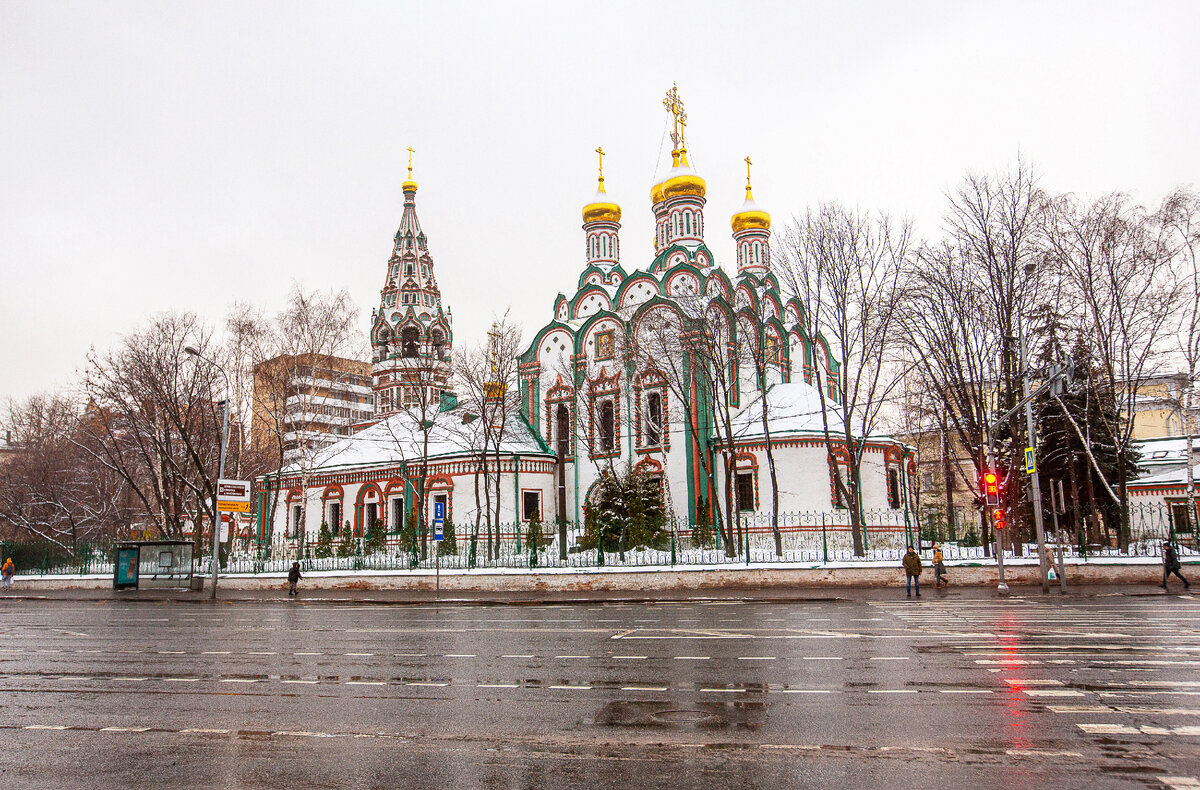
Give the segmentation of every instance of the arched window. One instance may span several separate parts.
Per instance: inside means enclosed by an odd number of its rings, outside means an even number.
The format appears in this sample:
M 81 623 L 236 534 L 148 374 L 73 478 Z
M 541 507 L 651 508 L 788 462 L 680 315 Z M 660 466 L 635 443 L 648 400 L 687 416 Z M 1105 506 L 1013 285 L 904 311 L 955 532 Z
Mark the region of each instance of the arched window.
M 443 333 L 439 330 L 434 329 L 431 335 L 431 339 L 434 352 L 436 359 L 441 360 L 445 360 L 445 342 Z
M 418 356 L 419 330 L 414 327 L 408 327 L 403 329 L 401 334 L 402 356 L 406 358 L 414 358 Z
M 605 453 L 613 451 L 615 444 L 615 417 L 614 404 L 611 399 L 604 399 L 599 405 L 599 412 L 598 416 L 599 450 Z
M 556 409 L 555 415 L 556 451 L 560 458 L 565 458 L 570 452 L 570 417 L 568 407 L 564 404 L 559 404 Z
M 646 445 L 655 446 L 661 444 L 663 419 L 662 408 L 662 396 L 660 392 L 652 391 L 647 394 L 646 401 L 646 412 L 645 429 Z

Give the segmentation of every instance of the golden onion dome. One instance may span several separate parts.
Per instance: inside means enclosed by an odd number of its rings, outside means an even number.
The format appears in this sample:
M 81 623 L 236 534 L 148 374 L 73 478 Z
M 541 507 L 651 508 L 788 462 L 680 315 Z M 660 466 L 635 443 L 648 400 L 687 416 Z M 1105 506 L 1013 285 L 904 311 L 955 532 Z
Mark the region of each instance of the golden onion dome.
M 771 223 L 770 215 L 759 208 L 747 189 L 747 197 L 740 210 L 731 217 L 731 226 L 734 233 L 749 229 L 769 230 Z
M 689 195 L 704 197 L 706 192 L 706 182 L 696 174 L 688 162 L 686 149 L 680 149 L 679 154 L 679 160 L 678 165 L 672 168 L 671 175 L 663 184 L 663 198 L 669 198 L 682 195 Z
M 417 183 L 413 180 L 409 179 L 402 183 L 402 188 L 403 192 L 408 193 L 415 193 L 418 189 Z
M 603 182 L 601 181 L 599 188 L 592 201 L 583 207 L 582 216 L 584 224 L 600 221 L 619 223 L 621 218 L 621 210 L 619 206 L 608 199 L 603 187 Z
M 665 181 L 652 185 L 651 194 L 652 205 L 656 205 L 661 203 L 665 200 L 663 190 L 665 185 Z

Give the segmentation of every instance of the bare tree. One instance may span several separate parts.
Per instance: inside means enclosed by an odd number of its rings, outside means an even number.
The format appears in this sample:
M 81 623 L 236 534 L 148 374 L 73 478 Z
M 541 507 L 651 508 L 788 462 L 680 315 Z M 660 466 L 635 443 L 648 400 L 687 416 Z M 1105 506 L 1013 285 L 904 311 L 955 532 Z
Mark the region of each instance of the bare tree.
M 296 283 L 269 333 L 260 324 L 243 328 L 241 336 L 248 346 L 254 364 L 254 413 L 256 437 L 268 437 L 283 465 L 270 488 L 266 510 L 267 542 L 271 539 L 284 471 L 298 475 L 302 500 L 297 540 L 302 544 L 306 539 L 308 484 L 315 466 L 326 458 L 325 448 L 340 435 L 348 435 L 354 417 L 345 413 L 336 393 L 356 374 L 343 360 L 364 357 L 364 339 L 357 325 L 357 309 L 347 291 L 305 291 Z
M 1200 195 L 1193 188 L 1179 188 L 1166 197 L 1160 210 L 1159 220 L 1163 225 L 1167 244 L 1174 260 L 1175 272 L 1181 298 L 1178 337 L 1178 351 L 1184 362 L 1186 379 L 1180 399 L 1181 415 L 1186 443 L 1185 450 L 1187 505 L 1189 523 L 1194 534 L 1197 520 L 1192 446 L 1197 436 L 1196 412 L 1200 407 L 1195 394 L 1200 375 Z
M 1001 377 L 998 352 L 1002 345 L 1000 326 L 993 318 L 995 304 L 988 294 L 990 278 L 978 259 L 957 244 L 947 240 L 939 245 L 921 248 L 913 257 L 907 278 L 907 303 L 902 314 L 904 331 L 912 341 L 906 346 L 919 372 L 919 382 L 932 400 L 930 411 L 943 435 L 943 454 L 949 457 L 949 432 L 970 455 L 978 478 L 987 466 L 989 421 L 992 414 Z M 952 484 L 957 465 L 944 464 L 946 506 L 947 518 L 953 517 Z M 981 535 L 988 546 L 988 521 L 981 512 Z M 966 480 L 973 488 L 976 481 Z
M 108 470 L 122 478 L 146 518 L 163 537 L 181 537 L 185 522 L 198 523 L 200 514 L 205 512 L 213 525 L 212 499 L 219 448 L 220 419 L 213 393 L 223 389 L 212 366 L 187 363 L 183 348 L 191 344 L 207 355 L 212 351 L 211 331 L 195 315 L 170 313 L 154 318 L 145 329 L 125 336 L 115 350 L 102 354 L 91 352 L 84 374 L 84 390 L 92 404 L 73 441 Z M 194 533 L 199 545 L 201 536 L 198 528 Z
M 874 218 L 836 204 L 825 204 L 795 222 L 784 237 L 782 276 L 788 289 L 807 307 L 803 320 L 808 337 L 816 344 L 819 338 L 831 338 L 842 360 L 815 366 L 816 383 L 820 395 L 827 452 L 832 466 L 836 464 L 836 451 L 845 453 L 847 475 L 833 474 L 833 482 L 850 514 L 854 554 L 864 555 L 865 546 L 861 504 L 861 468 L 868 438 L 877 428 L 881 410 L 902 378 L 891 357 L 902 304 L 902 273 L 909 255 L 909 225 L 895 222 L 885 213 Z M 840 422 L 831 428 L 830 411 L 836 412 Z M 835 441 L 833 430 L 842 434 Z
M 779 499 L 778 478 L 771 429 L 769 391 L 772 385 L 782 380 L 783 356 L 786 339 L 786 333 L 781 322 L 781 306 L 771 298 L 772 289 L 778 292 L 773 275 L 768 275 L 761 282 L 746 274 L 738 287 L 746 286 L 753 289 L 752 297 L 738 303 L 738 317 L 739 325 L 737 357 L 753 371 L 755 384 L 761 396 L 760 414 L 770 481 L 772 490 L 771 521 L 776 556 L 783 554 L 782 537 L 779 526 Z
M 0 523 L 6 523 L 19 536 L 29 536 L 59 545 L 74 553 L 80 541 L 101 536 L 113 536 L 125 520 L 121 479 L 107 470 L 71 441 L 78 431 L 81 411 L 73 400 L 61 394 L 34 395 L 21 403 L 9 402 L 7 423 L 11 428 L 15 451 L 0 467 Z
M 519 411 L 519 397 L 517 361 L 521 348 L 521 330 L 506 313 L 493 321 L 486 344 L 456 353 L 455 378 L 459 402 L 467 409 L 462 434 L 475 460 L 474 476 L 476 507 L 471 543 L 471 558 L 478 543 L 481 520 L 486 529 L 486 548 L 489 560 L 499 558 L 500 549 L 501 497 L 501 452 L 510 419 Z M 518 522 L 520 518 L 520 503 L 516 503 Z
M 1179 292 L 1172 272 L 1170 248 L 1163 227 L 1121 193 L 1113 193 L 1086 205 L 1070 195 L 1056 199 L 1051 206 L 1046 237 L 1054 263 L 1062 267 L 1079 297 L 1096 362 L 1105 380 L 1099 394 L 1111 400 L 1111 408 L 1098 410 L 1098 415 L 1112 415 L 1118 424 L 1104 426 L 1117 440 L 1117 480 L 1122 512 L 1119 539 L 1123 549 L 1129 541 L 1128 481 L 1137 468 L 1130 458 L 1136 411 L 1143 386 L 1158 371 L 1168 332 L 1173 331 Z

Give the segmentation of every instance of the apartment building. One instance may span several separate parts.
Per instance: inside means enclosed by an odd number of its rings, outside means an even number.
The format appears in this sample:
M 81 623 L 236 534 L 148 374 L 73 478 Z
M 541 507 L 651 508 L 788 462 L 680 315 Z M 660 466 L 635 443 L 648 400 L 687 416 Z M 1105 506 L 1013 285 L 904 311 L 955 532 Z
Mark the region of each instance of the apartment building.
M 318 354 L 281 355 L 255 365 L 251 436 L 251 445 L 256 448 L 280 453 L 283 465 L 295 460 L 301 448 L 318 449 L 353 433 L 356 427 L 373 422 L 372 370 L 370 362 Z

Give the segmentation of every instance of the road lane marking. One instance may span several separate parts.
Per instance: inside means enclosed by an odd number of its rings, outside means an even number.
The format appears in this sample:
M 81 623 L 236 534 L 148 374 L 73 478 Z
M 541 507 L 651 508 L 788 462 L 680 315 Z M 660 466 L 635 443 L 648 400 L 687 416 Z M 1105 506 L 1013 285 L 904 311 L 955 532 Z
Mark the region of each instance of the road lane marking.
M 744 693 L 748 690 L 744 688 L 727 688 L 707 687 L 703 687 L 698 690 L 701 692 L 724 693 Z
M 773 656 L 740 656 L 736 660 L 756 661 L 761 660 L 777 660 L 777 657 Z
M 28 730 L 64 730 L 68 729 L 68 726 L 62 725 L 27 725 L 22 728 Z
M 620 688 L 623 691 L 653 691 L 660 692 L 667 691 L 669 687 L 663 686 L 624 686 Z
M 673 658 L 676 660 L 692 660 L 703 661 L 710 660 L 710 656 L 677 656 Z
M 1157 776 L 1157 780 L 1163 783 L 1171 790 L 1193 790 L 1200 787 L 1200 779 L 1194 776 Z
M 1010 749 L 1005 752 L 1009 756 L 1030 757 L 1068 757 L 1083 758 L 1082 754 L 1074 751 L 1058 750 L 1015 749 Z
M 1045 685 L 1062 686 L 1063 682 L 1058 680 L 1050 679 L 1023 679 L 1005 678 L 1004 681 L 1012 685 Z
M 648 656 L 640 655 L 615 655 L 611 657 L 614 659 L 631 660 L 643 660 L 648 658 Z
M 1085 696 L 1084 692 L 1070 689 L 1024 689 L 1023 693 L 1032 697 L 1078 697 Z
M 904 656 L 872 656 L 869 660 L 885 661 L 889 661 L 910 660 L 910 657 Z
M 200 678 L 164 678 L 162 682 L 197 682 Z
M 101 732 L 146 732 L 150 730 L 150 727 L 105 727 L 98 730 Z
M 258 679 L 238 678 L 226 678 L 221 680 L 218 682 L 227 683 L 256 683 L 260 681 Z
M 231 654 L 231 651 L 203 651 L 202 655 L 227 655 Z
M 550 689 L 567 690 L 588 690 L 593 687 L 589 685 L 553 685 L 546 687 Z
M 180 733 L 199 734 L 228 734 L 230 731 L 226 729 L 206 728 L 188 728 L 180 730 Z
M 824 660 L 829 660 L 834 661 L 839 660 L 843 660 L 843 657 L 837 656 L 802 656 L 803 660 L 819 661 Z
M 482 688 L 520 688 L 519 684 L 495 683 L 478 683 L 475 687 Z
M 292 684 L 317 684 L 321 681 L 316 680 L 306 679 L 285 679 L 280 682 Z
M 320 656 L 325 654 L 318 652 L 296 652 L 292 655 L 299 656 Z
M 346 685 L 358 685 L 381 686 L 386 685 L 386 683 L 381 681 L 346 681 Z
M 529 654 L 507 654 L 500 657 L 503 658 L 517 658 L 532 659 L 536 656 Z
M 918 690 L 900 689 L 884 689 L 880 690 L 868 690 L 868 693 L 877 694 L 916 694 Z
M 450 684 L 447 682 L 430 682 L 420 681 L 418 682 L 409 682 L 404 685 L 408 686 L 427 687 L 444 687 Z

